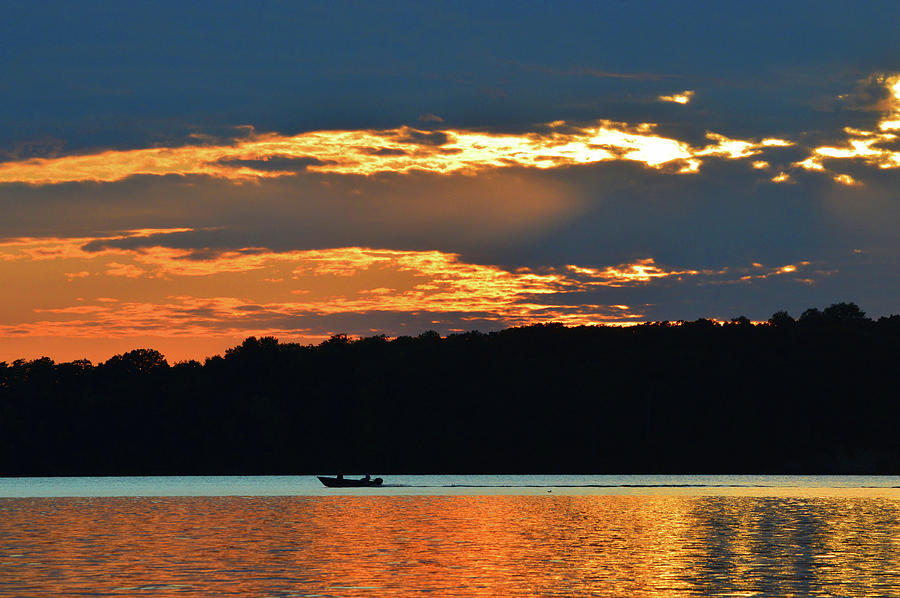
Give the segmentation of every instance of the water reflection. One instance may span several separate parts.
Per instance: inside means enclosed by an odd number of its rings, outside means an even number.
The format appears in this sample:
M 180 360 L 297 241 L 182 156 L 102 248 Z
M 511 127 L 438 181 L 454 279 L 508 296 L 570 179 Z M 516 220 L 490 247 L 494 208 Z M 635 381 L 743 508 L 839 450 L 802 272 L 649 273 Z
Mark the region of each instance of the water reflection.
M 640 596 L 732 595 L 900 595 L 899 500 L 880 498 L 798 498 L 579 496 L 340 497 L 0 499 L 0 595 L 68 596 L 82 592 L 97 595 L 208 596 L 407 595 L 426 592 L 438 595 L 617 595 Z
M 764 500 L 742 499 L 708 499 L 696 513 L 694 532 L 698 541 L 697 548 L 703 556 L 695 561 L 696 575 L 693 580 L 697 588 L 708 594 L 749 592 L 766 595 L 789 593 L 803 595 L 900 595 L 900 578 L 898 570 L 898 501 L 874 499 L 774 499 Z

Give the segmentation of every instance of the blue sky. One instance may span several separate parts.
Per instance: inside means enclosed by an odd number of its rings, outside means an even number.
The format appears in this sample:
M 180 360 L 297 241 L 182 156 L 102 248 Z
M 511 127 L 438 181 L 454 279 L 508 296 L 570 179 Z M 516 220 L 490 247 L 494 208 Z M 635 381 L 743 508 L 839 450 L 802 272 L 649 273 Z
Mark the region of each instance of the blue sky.
M 678 115 L 678 125 L 686 119 L 720 130 L 773 134 L 829 121 L 817 112 L 871 73 L 892 71 L 900 51 L 895 30 L 897 7 L 892 3 L 800 2 L 768 6 L 752 3 L 691 2 L 453 3 L 141 3 L 34 3 L 10 5 L 2 27 L 4 70 L 3 146 L 64 133 L 66 146 L 102 145 L 143 146 L 148 136 L 177 135 L 194 127 L 215 128 L 245 123 L 283 132 L 332 128 L 389 127 L 413 121 L 424 112 L 438 113 L 456 127 L 521 127 L 547 119 L 604 118 L 630 120 L 674 121 L 671 108 L 640 101 L 677 88 L 699 89 L 704 100 L 701 114 Z

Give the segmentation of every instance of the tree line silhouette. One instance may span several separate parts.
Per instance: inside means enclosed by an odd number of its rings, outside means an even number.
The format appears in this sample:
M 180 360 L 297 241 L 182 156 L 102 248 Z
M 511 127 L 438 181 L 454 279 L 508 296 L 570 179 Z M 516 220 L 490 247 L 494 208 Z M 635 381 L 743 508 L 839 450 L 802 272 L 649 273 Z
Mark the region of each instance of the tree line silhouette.
M 872 320 L 853 303 L 839 303 L 824 309 L 808 309 L 796 320 L 784 311 L 774 314 L 768 323 L 754 324 L 742 317 L 723 324 L 710 320 L 650 323 L 629 327 L 567 327 L 552 322 L 489 333 L 470 332 L 442 337 L 434 331 L 392 339 L 376 336 L 354 340 L 339 334 L 314 347 L 253 336 L 219 356 L 169 365 L 163 355 L 152 349 L 135 349 L 96 365 L 84 360 L 56 364 L 48 358 L 0 363 L 0 475 L 303 474 L 320 472 L 447 473 L 667 473 L 900 473 L 899 315 Z

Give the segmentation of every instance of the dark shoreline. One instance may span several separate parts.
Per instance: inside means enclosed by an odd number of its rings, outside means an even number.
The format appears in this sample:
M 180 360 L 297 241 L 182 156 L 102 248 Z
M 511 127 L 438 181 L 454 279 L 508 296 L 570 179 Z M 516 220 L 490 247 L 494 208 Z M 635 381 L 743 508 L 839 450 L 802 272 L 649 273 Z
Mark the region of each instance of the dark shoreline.
M 127 475 L 290 475 L 345 471 L 374 471 L 404 473 L 633 473 L 900 474 L 900 316 L 870 320 L 852 304 L 838 304 L 824 310 L 808 310 L 798 321 L 780 312 L 762 326 L 740 319 L 723 325 L 707 320 L 642 325 L 629 328 L 538 325 L 485 334 L 476 332 L 441 337 L 435 333 L 389 340 L 379 336 L 354 341 L 340 335 L 313 347 L 251 337 L 219 358 L 169 365 L 156 350 L 134 350 L 95 366 L 86 361 L 56 364 L 48 359 L 0 363 L 0 476 Z

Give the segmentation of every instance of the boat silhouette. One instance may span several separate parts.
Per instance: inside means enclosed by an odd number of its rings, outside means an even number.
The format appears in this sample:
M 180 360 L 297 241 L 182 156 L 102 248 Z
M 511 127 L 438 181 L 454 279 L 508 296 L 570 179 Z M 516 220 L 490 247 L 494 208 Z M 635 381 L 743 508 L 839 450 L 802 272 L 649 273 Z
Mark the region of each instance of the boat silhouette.
M 327 487 L 376 487 L 382 485 L 383 479 L 379 477 L 373 479 L 368 476 L 361 479 L 356 479 L 344 478 L 340 475 L 336 477 L 317 476 L 320 481 Z

